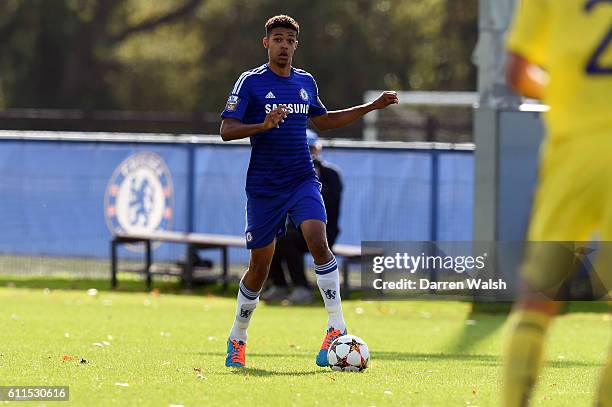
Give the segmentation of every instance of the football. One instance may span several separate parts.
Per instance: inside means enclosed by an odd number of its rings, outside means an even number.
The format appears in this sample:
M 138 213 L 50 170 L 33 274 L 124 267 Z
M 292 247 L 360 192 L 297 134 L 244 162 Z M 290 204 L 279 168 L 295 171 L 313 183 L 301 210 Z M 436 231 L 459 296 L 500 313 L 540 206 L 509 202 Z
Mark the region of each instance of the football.
M 367 344 L 359 337 L 352 335 L 345 335 L 336 339 L 330 346 L 328 353 L 328 362 L 331 369 L 335 371 L 350 371 L 361 372 L 367 368 L 370 356 Z

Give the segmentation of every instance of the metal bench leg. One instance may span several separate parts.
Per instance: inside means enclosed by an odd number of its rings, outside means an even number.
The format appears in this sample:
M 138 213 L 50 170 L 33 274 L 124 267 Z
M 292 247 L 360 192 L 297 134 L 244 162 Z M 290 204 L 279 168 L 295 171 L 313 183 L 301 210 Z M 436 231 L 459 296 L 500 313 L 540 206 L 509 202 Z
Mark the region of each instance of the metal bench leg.
M 188 289 L 193 289 L 193 276 L 194 262 L 196 251 L 195 247 L 188 243 L 187 248 L 187 258 L 185 264 L 183 279 L 183 286 Z
M 347 259 L 343 259 L 342 265 L 343 283 L 343 296 L 348 296 L 350 292 L 349 275 L 349 268 L 348 263 L 349 263 Z
M 145 242 L 146 260 L 145 269 L 146 277 L 146 281 L 147 289 L 151 290 L 152 284 L 152 277 L 151 273 L 152 257 L 151 242 L 152 241 L 148 240 Z
M 111 242 L 111 289 L 115 289 L 117 285 L 117 242 L 114 238 Z
M 229 271 L 228 248 L 224 246 L 224 247 L 221 248 L 222 254 L 222 259 L 223 274 L 222 276 L 223 282 L 222 289 L 223 287 L 223 292 L 226 293 L 228 287 Z

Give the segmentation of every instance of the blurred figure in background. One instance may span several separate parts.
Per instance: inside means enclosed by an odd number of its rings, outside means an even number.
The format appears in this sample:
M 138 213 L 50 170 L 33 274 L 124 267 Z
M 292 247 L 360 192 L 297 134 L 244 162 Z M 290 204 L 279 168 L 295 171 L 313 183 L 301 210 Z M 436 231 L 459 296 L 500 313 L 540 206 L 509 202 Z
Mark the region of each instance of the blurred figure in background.
M 270 268 L 269 275 L 271 285 L 262 295 L 263 301 L 279 301 L 286 300 L 293 304 L 302 304 L 311 303 L 314 299 L 314 294 L 305 273 L 304 256 L 309 251 L 306 242 L 300 230 L 296 229 L 292 222 L 288 222 L 286 235 L 277 238 L 275 251 Z M 312 159 L 318 178 L 322 185 L 322 194 L 328 219 L 326 229 L 329 246 L 333 247 L 340 231 L 338 224 L 342 189 L 342 184 L 339 170 L 334 166 L 321 160 L 322 145 L 318 138 L 317 133 L 307 128 L 307 141 Z M 292 284 L 289 285 L 282 265 L 285 264 Z
M 604 242 L 612 240 L 612 101 L 612 63 L 610 58 L 612 47 L 612 2 L 608 0 L 524 0 L 519 4 L 508 41 L 509 55 L 507 78 L 509 85 L 524 96 L 542 100 L 551 108 L 544 116 L 547 134 L 541 153 L 539 176 L 527 237 L 531 244 L 527 246 L 520 274 L 527 288 L 517 303 L 510 318 L 510 333 L 504 353 L 503 390 L 503 405 L 520 407 L 528 404 L 542 365 L 546 332 L 563 302 L 554 300 L 556 291 L 562 285 L 566 271 L 575 264 L 574 255 L 564 256 L 554 242 L 588 242 L 596 231 Z M 596 299 L 611 300 L 612 290 L 611 250 L 599 250 L 594 272 L 600 283 L 596 285 Z M 599 407 L 612 406 L 612 355 L 608 353 L 595 403 Z M 536 297 L 526 290 L 534 290 Z

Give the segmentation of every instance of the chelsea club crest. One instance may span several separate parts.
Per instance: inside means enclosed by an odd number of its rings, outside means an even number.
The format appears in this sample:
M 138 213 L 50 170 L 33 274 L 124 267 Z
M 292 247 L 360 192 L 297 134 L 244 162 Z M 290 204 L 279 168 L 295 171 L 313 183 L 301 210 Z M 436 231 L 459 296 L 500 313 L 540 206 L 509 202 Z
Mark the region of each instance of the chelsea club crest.
M 308 93 L 307 93 L 305 89 L 301 88 L 299 92 L 301 99 L 307 102 L 309 99 Z
M 131 156 L 126 159 L 115 169 L 107 186 L 105 197 L 105 219 L 110 231 L 121 231 L 131 233 L 147 232 L 170 229 L 173 216 L 174 203 L 173 186 L 171 174 L 166 164 L 159 155 L 149 152 L 143 152 Z

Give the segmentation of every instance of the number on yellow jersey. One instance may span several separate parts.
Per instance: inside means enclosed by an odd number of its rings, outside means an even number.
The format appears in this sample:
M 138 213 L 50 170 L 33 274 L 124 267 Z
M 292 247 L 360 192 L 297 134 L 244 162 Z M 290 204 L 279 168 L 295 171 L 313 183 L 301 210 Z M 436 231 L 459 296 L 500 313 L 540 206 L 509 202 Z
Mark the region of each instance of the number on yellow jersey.
M 612 22 L 609 30 L 590 58 L 586 67 L 587 74 L 594 75 L 598 75 L 603 74 L 607 75 L 612 74 L 612 67 L 605 67 L 600 65 L 599 59 L 605 52 L 608 47 L 612 45 Z M 610 6 L 612 6 L 612 0 L 588 0 L 586 3 L 584 8 L 587 13 L 593 12 L 595 7 L 601 3 L 606 3 Z

